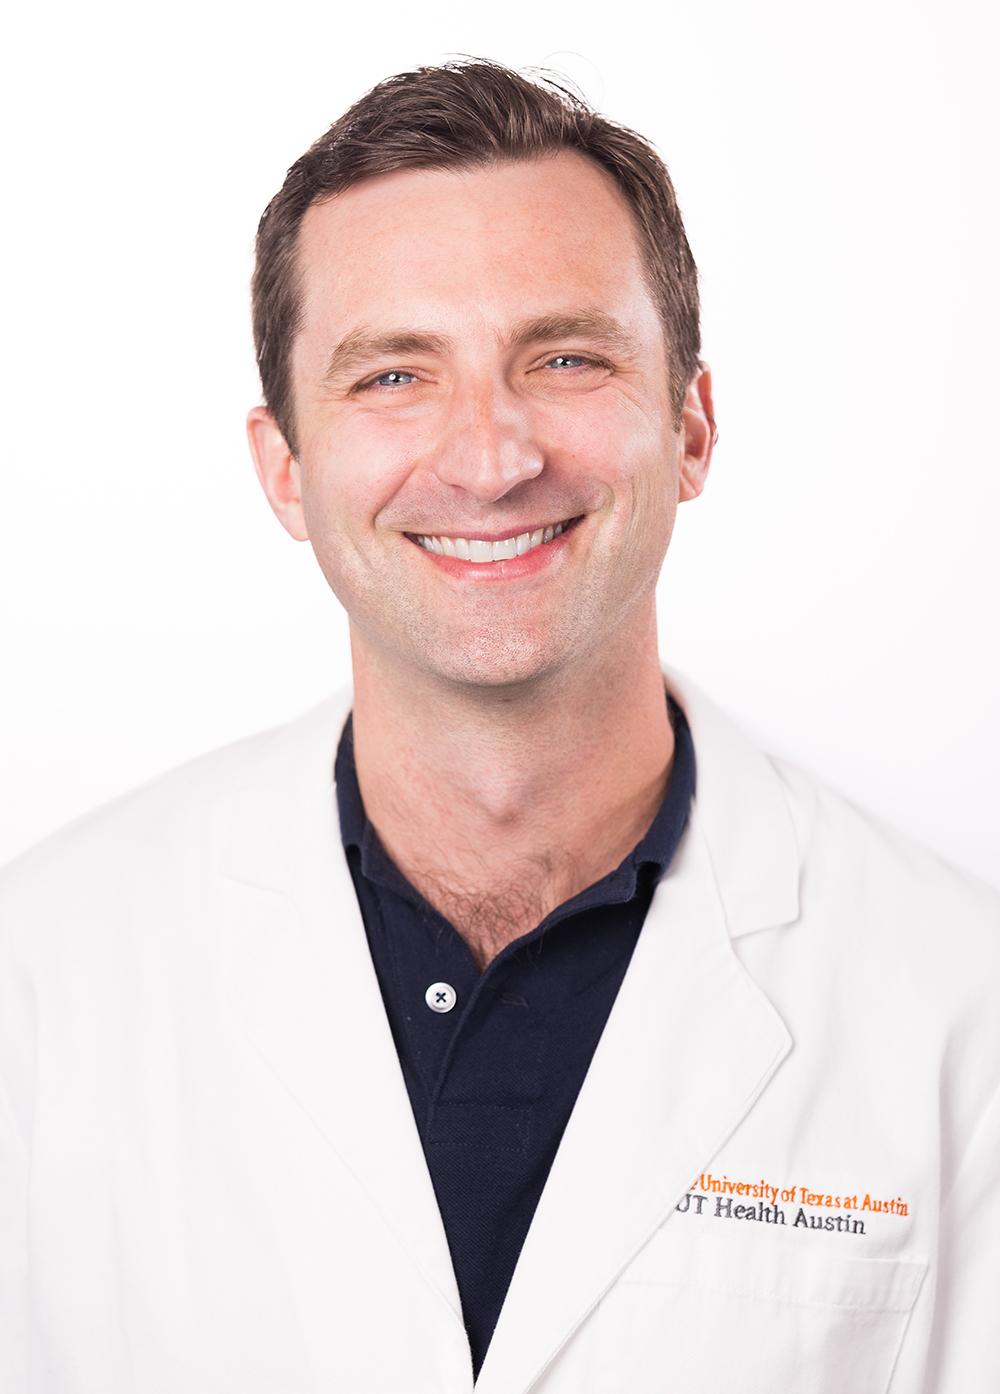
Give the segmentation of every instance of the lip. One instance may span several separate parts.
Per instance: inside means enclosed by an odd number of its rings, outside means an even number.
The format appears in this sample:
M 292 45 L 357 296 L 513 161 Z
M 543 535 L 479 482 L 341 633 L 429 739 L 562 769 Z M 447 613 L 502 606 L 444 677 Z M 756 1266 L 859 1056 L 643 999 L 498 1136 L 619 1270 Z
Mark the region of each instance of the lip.
M 564 549 L 567 537 L 582 520 L 583 514 L 568 519 L 544 525 L 522 525 L 514 535 L 510 530 L 492 533 L 478 531 L 426 534 L 407 532 L 404 536 L 418 548 L 426 559 L 452 576 L 470 581 L 510 580 L 531 575 L 545 567 Z M 440 553 L 427 547 L 420 538 L 432 537 L 439 540 L 489 543 L 504 542 L 526 536 L 530 539 L 534 533 L 543 533 L 542 539 L 521 553 L 488 561 L 478 561 Z M 544 540 L 545 531 L 552 531 L 551 540 Z M 557 526 L 561 532 L 554 533 Z

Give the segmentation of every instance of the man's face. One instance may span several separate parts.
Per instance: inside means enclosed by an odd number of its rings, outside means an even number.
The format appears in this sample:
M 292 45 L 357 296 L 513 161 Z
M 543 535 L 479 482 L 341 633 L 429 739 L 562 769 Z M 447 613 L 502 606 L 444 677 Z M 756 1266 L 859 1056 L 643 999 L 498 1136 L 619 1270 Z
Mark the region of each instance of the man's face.
M 607 176 L 582 156 L 565 153 L 536 162 L 459 171 L 404 171 L 372 179 L 308 211 L 300 233 L 303 323 L 291 357 L 298 455 L 293 461 L 263 410 L 251 415 L 251 439 L 268 495 L 289 531 L 309 538 L 328 581 L 348 611 L 356 638 L 376 658 L 464 684 L 495 686 L 523 682 L 589 658 L 649 623 L 654 584 L 671 534 L 677 501 L 701 488 L 688 441 L 672 420 L 668 363 L 661 322 L 647 288 L 628 207 Z

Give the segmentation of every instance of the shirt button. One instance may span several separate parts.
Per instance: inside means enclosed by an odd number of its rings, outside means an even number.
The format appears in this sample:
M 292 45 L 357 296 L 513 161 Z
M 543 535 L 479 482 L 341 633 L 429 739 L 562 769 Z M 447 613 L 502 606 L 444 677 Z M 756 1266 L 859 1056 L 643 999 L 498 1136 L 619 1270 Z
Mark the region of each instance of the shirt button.
M 439 1013 L 446 1013 L 451 1011 L 457 1002 L 457 995 L 454 989 L 449 983 L 437 982 L 430 985 L 425 994 L 425 1002 L 432 1011 Z

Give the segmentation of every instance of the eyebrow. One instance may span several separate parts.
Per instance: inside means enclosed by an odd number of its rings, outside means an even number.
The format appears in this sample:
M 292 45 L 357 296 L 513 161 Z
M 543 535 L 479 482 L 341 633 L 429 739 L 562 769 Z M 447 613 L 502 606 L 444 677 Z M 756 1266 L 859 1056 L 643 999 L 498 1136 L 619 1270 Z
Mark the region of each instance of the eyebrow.
M 593 310 L 543 316 L 525 321 L 516 327 L 509 340 L 510 346 L 524 346 L 531 343 L 582 337 L 599 340 L 620 351 L 633 352 L 638 348 L 636 338 L 613 316 L 600 310 Z
M 326 383 L 346 376 L 378 358 L 424 353 L 442 356 L 455 346 L 449 337 L 418 330 L 393 330 L 376 333 L 360 327 L 348 333 L 331 353 L 324 376 Z M 584 337 L 599 340 L 620 351 L 633 352 L 637 349 L 636 340 L 617 319 L 603 311 L 595 310 L 541 316 L 520 322 L 505 340 L 510 347 L 523 347 L 532 343 Z
M 332 352 L 324 376 L 326 382 L 346 375 L 377 358 L 423 353 L 442 354 L 452 346 L 450 340 L 442 336 L 418 331 L 390 331 L 377 334 L 362 328 L 347 334 Z

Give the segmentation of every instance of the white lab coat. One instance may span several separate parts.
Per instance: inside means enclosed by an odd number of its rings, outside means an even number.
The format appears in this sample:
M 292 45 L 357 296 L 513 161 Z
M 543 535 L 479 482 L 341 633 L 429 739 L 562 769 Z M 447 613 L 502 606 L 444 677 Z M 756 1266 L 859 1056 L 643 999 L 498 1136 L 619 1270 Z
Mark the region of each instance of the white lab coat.
M 473 1384 L 455 1279 L 338 836 L 332 765 L 347 698 L 287 727 L 201 759 L 80 822 L 12 865 L 3 881 L 0 941 L 0 1390 L 23 1394 L 468 1394 Z M 551 1171 L 476 1388 L 479 1394 L 984 1394 L 1000 1388 L 998 1156 L 1000 1048 L 998 900 L 804 777 L 771 761 L 685 683 L 670 679 L 692 725 L 698 765 L 697 800 L 676 857 L 655 901 Z

